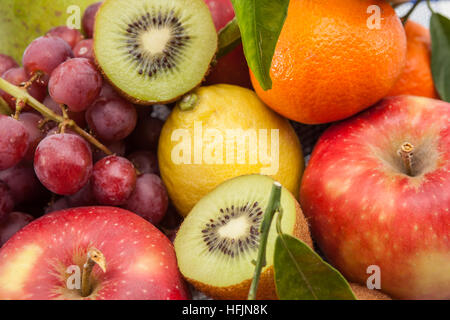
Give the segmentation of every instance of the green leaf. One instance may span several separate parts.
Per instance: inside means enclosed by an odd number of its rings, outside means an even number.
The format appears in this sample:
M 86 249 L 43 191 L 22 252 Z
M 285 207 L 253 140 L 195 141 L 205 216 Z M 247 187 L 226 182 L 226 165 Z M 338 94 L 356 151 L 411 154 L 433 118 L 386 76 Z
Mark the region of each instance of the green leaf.
M 276 240 L 274 255 L 274 265 L 276 289 L 278 297 L 282 300 L 356 300 L 356 298 L 344 277 L 335 269 L 327 263 L 307 245 L 301 241 L 293 237 L 286 234 L 279 234 Z
M 442 100 L 450 102 L 450 20 L 444 16 L 433 12 L 430 23 L 430 30 L 432 42 L 432 48 L 431 67 L 435 86 Z
M 216 56 L 216 60 L 222 57 L 233 50 L 235 47 L 241 43 L 241 36 L 238 23 L 236 18 L 232 19 L 226 26 L 219 31 L 218 38 L 219 39 L 218 43 L 218 52 Z
M 273 56 L 278 39 L 280 33 L 287 15 L 289 0 L 231 0 L 234 8 L 241 33 L 244 52 L 249 66 L 263 89 L 266 90 L 271 89 L 272 83 L 270 76 L 270 70 Z

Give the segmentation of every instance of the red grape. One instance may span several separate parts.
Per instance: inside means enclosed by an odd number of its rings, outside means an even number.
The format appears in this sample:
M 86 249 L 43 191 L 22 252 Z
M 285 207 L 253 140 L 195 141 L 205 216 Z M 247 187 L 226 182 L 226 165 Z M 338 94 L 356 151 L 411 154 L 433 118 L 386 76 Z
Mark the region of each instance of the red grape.
M 135 189 L 126 203 L 125 208 L 139 215 L 154 224 L 158 224 L 163 219 L 168 207 L 168 197 L 166 189 L 161 180 L 157 175 L 151 174 L 143 174 L 137 178 Z
M 10 238 L 21 229 L 29 223 L 35 218 L 28 214 L 20 212 L 10 212 L 0 224 L 0 247 L 4 245 L 7 241 Z
M 93 49 L 93 40 L 91 39 L 81 40 L 75 47 L 74 50 L 74 56 L 78 58 L 85 58 L 91 61 L 91 62 L 95 62 L 94 54 Z
M 62 111 L 60 105 L 53 100 L 49 95 L 47 95 L 44 100 L 43 103 L 46 107 L 50 109 L 55 113 L 61 116 L 62 116 Z
M 98 204 L 93 194 L 92 189 L 92 185 L 90 179 L 86 184 L 81 190 L 76 193 L 72 195 L 62 197 L 57 200 L 50 203 L 45 210 L 45 213 L 62 210 L 64 209 L 71 208 L 96 205 Z
M 68 115 L 70 119 L 74 120 L 77 124 L 79 126 L 82 128 L 85 127 L 86 123 L 85 117 L 85 113 L 84 111 L 80 112 L 73 112 L 69 110 L 67 111 Z M 53 100 L 50 96 L 47 96 L 44 100 L 43 104 L 46 106 L 58 115 L 63 116 L 62 111 L 60 105 Z
M 13 197 L 7 184 L 2 181 L 0 181 L 0 221 L 2 221 L 8 213 L 12 211 L 14 207 L 14 202 Z
M 102 99 L 106 100 L 121 99 L 121 97 L 119 93 L 108 83 L 104 81 L 102 87 L 101 91 L 98 98 L 99 100 Z
M 29 80 L 29 77 L 23 68 L 12 68 L 5 72 L 2 76 L 2 78 L 14 85 L 19 86 L 23 83 Z M 41 102 L 44 100 L 47 91 L 46 87 L 35 81 L 28 87 L 27 92 L 37 100 Z M 16 98 L 1 90 L 1 96 L 8 104 L 15 111 Z M 31 109 L 29 106 L 27 109 Z
M 19 121 L 24 125 L 28 132 L 29 136 L 28 140 L 29 144 L 27 152 L 25 156 L 25 160 L 32 162 L 34 158 L 34 153 L 36 148 L 38 144 L 44 137 L 44 132 L 39 128 L 39 124 L 44 119 L 39 115 L 35 113 L 28 112 L 24 112 L 19 115 Z
M 88 181 L 88 182 L 81 190 L 76 193 L 72 195 L 68 196 L 65 197 L 67 201 L 68 206 L 71 207 L 89 206 L 97 204 L 96 200 L 92 191 L 92 185 L 91 181 Z
M 60 129 L 58 126 L 56 126 L 52 128 L 46 133 L 46 137 L 57 134 L 61 134 Z M 79 135 L 76 132 L 69 128 L 65 128 L 65 133 L 68 134 Z
M 104 145 L 115 155 L 120 156 L 124 156 L 126 151 L 126 146 L 124 140 L 114 142 Z M 93 154 L 94 162 L 96 162 L 108 156 L 108 155 L 103 152 L 103 151 L 99 149 L 94 149 Z
M 182 216 L 178 213 L 176 209 L 172 203 L 169 203 L 169 204 L 166 215 L 160 223 L 159 226 L 164 228 L 165 229 L 175 230 L 178 229 L 183 220 Z
M 174 229 L 169 229 L 163 230 L 164 233 L 171 242 L 174 242 L 178 231 L 179 229 L 179 227 L 178 227 Z
M 29 203 L 39 199 L 43 195 L 45 191 L 43 187 L 37 178 L 33 169 L 31 165 L 21 162 L 15 166 L 6 170 L 0 172 L 0 180 L 7 184 L 9 188 L 14 201 L 16 205 L 24 203 Z
M 0 170 L 4 170 L 14 166 L 22 160 L 27 152 L 29 141 L 29 133 L 22 123 L 10 117 L 4 115 L 0 115 Z
M 84 111 L 87 107 L 95 101 L 99 94 L 102 86 L 102 77 L 95 67 L 88 59 L 82 58 L 75 58 L 67 61 L 58 66 L 51 75 L 49 82 L 49 93 L 53 100 L 59 104 L 66 104 L 70 111 L 77 112 Z
M 159 172 L 158 164 L 158 160 L 156 156 L 153 152 L 149 151 L 136 151 L 126 157 L 134 164 L 134 165 L 137 170 L 142 174 L 149 173 L 158 174 Z
M 132 163 L 125 158 L 113 155 L 102 159 L 95 164 L 92 175 L 92 188 L 95 197 L 100 204 L 107 205 L 124 205 L 136 186 L 136 172 Z
M 84 139 L 77 135 L 64 133 L 66 134 L 55 134 L 45 137 L 39 144 L 36 150 L 34 162 L 34 167 L 38 178 L 45 187 L 56 194 L 65 195 L 72 195 L 79 191 L 89 180 L 92 170 L 92 156 L 90 147 Z
M 18 63 L 12 58 L 9 56 L 2 54 L 0 54 L 0 76 L 2 75 L 8 70 L 12 68 L 16 68 L 19 67 Z
M 85 111 L 79 112 L 73 112 L 69 110 L 68 111 L 68 115 L 70 119 L 74 120 L 77 125 L 82 128 L 86 127 L 87 123 L 86 122 L 85 115 Z
M 22 60 L 23 65 L 28 74 L 33 74 L 38 71 L 40 71 L 48 75 L 50 75 L 56 67 L 68 59 L 73 57 L 73 53 L 69 44 L 61 38 L 48 36 L 44 36 L 38 38 L 31 42 L 24 52 Z
M 61 198 L 57 200 L 52 202 L 45 208 L 45 212 L 46 214 L 49 213 L 62 210 L 67 209 L 71 207 L 69 204 L 68 199 L 67 197 L 61 197 Z
M 66 41 L 72 49 L 84 38 L 82 34 L 77 29 L 73 29 L 66 26 L 57 26 L 59 27 L 52 28 L 46 35 L 60 38 Z
M 92 38 L 94 29 L 95 19 L 96 14 L 102 2 L 98 2 L 89 6 L 85 11 L 82 20 L 82 27 L 88 38 Z
M 136 149 L 149 150 L 156 150 L 158 143 L 159 138 L 164 122 L 159 119 L 151 117 L 149 116 L 141 117 L 139 120 L 135 130 L 133 132 L 130 137 L 131 142 Z
M 77 112 L 84 111 L 92 103 L 96 100 L 102 87 L 102 77 L 95 67 L 88 59 L 80 58 L 74 58 L 63 63 L 57 67 L 50 77 L 48 88 L 50 95 L 56 103 L 67 105 L 70 111 Z
M 112 142 L 121 140 L 127 137 L 135 128 L 137 120 L 137 114 L 136 110 L 132 104 L 122 99 L 107 100 L 99 99 L 86 111 L 86 119 L 89 126 L 100 140 Z

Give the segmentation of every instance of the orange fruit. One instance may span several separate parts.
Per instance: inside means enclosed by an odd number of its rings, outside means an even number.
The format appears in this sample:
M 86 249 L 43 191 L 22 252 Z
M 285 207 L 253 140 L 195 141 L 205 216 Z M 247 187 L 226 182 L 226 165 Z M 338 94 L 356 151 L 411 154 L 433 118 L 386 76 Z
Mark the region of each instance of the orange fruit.
M 408 21 L 405 26 L 405 28 L 407 39 L 407 56 L 406 65 L 400 77 L 388 95 L 392 95 L 392 96 L 405 94 L 428 97 L 431 98 L 439 98 L 435 89 L 431 71 L 431 42 L 429 30 L 419 24 L 412 21 Z
M 265 91 L 261 88 L 253 74 L 251 74 L 252 82 L 256 92 L 262 100 L 277 112 L 290 119 L 309 124 L 326 123 L 346 118 L 370 106 L 388 94 L 404 68 L 406 57 L 406 35 L 403 27 L 393 8 L 385 0 L 329 0 L 325 1 L 313 0 L 292 0 L 289 5 L 288 14 L 276 47 L 270 72 L 273 84 L 272 89 Z

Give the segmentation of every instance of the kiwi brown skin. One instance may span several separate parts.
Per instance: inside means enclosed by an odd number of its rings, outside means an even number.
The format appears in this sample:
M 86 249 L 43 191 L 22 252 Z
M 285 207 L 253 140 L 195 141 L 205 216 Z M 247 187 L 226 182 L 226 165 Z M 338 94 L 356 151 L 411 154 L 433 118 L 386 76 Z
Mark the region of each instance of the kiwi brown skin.
M 224 287 L 216 287 L 187 278 L 185 279 L 197 289 L 213 299 L 224 300 L 245 300 L 247 299 L 252 279 L 249 279 L 235 285 Z M 256 298 L 259 300 L 278 300 L 275 286 L 273 265 L 264 270 L 261 274 L 258 286 L 258 289 Z M 305 242 L 309 247 L 313 248 L 313 244 L 309 229 L 308 223 L 301 209 L 300 205 L 296 202 L 296 221 L 294 228 L 293 236 Z
M 350 283 L 351 288 L 358 300 L 392 300 L 392 298 L 378 290 L 371 290 L 359 284 L 354 283 Z

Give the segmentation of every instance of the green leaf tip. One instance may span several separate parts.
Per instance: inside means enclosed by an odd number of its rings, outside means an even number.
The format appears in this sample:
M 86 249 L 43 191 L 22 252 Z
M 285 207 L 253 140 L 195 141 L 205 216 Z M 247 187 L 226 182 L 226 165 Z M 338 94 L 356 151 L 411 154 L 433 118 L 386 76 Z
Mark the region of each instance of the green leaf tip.
M 289 4 L 289 0 L 231 0 L 235 11 L 241 34 L 244 51 L 248 64 L 263 90 L 268 90 L 272 88 L 272 81 L 270 77 L 270 71 L 273 57 L 278 39 L 286 18 Z
M 312 249 L 306 244 L 300 240 L 292 236 L 282 233 L 277 236 L 275 244 L 274 259 L 274 268 L 276 289 L 279 299 L 284 300 L 357 300 L 349 284 L 343 276 L 337 270 L 327 263 Z

